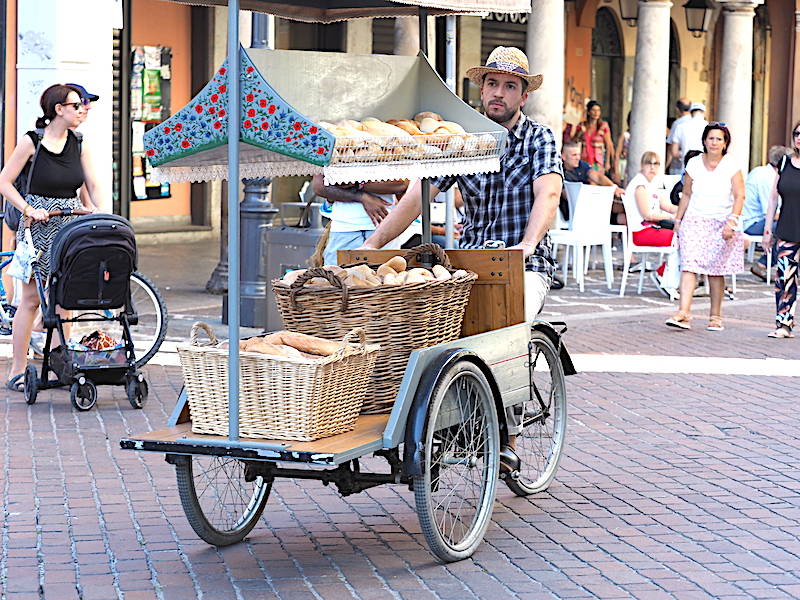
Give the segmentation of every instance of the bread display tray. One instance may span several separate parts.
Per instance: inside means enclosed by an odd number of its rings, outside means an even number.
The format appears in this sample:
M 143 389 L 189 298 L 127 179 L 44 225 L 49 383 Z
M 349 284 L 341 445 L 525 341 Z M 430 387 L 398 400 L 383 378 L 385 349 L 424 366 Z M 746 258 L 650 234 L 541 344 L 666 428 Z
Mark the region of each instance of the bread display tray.
M 244 178 L 323 174 L 327 185 L 398 179 L 406 179 L 498 171 L 508 131 L 471 108 L 450 91 L 424 56 L 358 55 L 347 53 L 249 49 L 240 48 L 241 125 L 239 147 L 240 176 Z M 229 90 L 227 59 L 200 93 L 176 114 L 145 133 L 145 151 L 153 168 L 152 181 L 191 182 L 227 179 L 228 130 L 226 116 Z M 440 114 L 445 121 L 459 123 L 465 133 L 440 135 L 433 143 L 387 138 L 377 145 L 358 147 L 356 140 L 333 136 L 321 123 L 375 118 L 383 121 L 409 119 L 424 111 Z

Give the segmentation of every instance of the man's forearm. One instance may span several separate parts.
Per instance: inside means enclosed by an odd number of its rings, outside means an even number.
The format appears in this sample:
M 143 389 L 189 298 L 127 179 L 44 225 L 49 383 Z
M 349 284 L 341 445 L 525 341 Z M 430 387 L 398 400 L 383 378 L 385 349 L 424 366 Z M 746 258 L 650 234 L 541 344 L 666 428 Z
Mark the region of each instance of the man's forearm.
M 419 215 L 421 211 L 421 186 L 419 181 L 413 185 L 379 226 L 365 242 L 364 246 L 368 248 L 380 248 L 390 242 L 403 232 Z M 435 198 L 439 191 L 435 186 L 431 186 L 431 199 Z
M 558 206 L 559 196 L 551 193 L 546 196 L 537 197 L 532 210 L 530 214 L 523 238 L 520 243 L 536 246 L 540 242 L 550 228 L 556 213 Z
M 327 199 L 331 202 L 361 202 L 361 192 L 352 188 L 345 188 L 337 186 L 323 186 L 316 194 Z

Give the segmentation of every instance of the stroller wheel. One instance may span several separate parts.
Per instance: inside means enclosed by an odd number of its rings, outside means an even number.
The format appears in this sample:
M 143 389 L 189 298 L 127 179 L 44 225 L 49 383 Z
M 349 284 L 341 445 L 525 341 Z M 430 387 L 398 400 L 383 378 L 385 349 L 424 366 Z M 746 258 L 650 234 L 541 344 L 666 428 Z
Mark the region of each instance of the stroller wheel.
M 84 379 L 85 383 L 82 384 L 76 381 L 71 385 L 70 392 L 70 399 L 73 406 L 80 411 L 88 411 L 95 405 L 97 398 L 97 390 L 95 385 L 92 381 Z M 85 379 L 82 376 L 79 378 Z
M 36 368 L 34 365 L 28 365 L 25 370 L 24 383 L 24 394 L 27 404 L 31 405 L 36 402 L 38 391 L 38 376 Z
M 141 409 L 146 401 L 149 393 L 148 384 L 146 380 L 142 379 L 141 381 L 135 377 L 130 377 L 126 384 L 126 391 L 129 402 L 134 409 Z

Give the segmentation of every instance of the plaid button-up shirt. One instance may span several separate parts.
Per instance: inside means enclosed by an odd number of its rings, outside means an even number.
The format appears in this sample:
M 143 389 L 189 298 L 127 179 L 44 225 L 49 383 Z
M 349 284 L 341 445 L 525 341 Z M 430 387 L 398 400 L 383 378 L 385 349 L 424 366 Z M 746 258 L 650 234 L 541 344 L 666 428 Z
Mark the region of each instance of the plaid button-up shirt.
M 563 177 L 562 161 L 552 132 L 549 127 L 531 120 L 522 113 L 518 121 L 509 133 L 507 151 L 501 158 L 501 167 L 499 172 L 440 177 L 431 179 L 431 183 L 444 192 L 457 182 L 464 201 L 465 220 L 459 247 L 469 249 L 481 248 L 486 240 L 501 240 L 508 246 L 516 245 L 522 241 L 534 200 L 533 183 L 538 177 L 550 173 L 557 173 Z M 545 234 L 526 264 L 528 270 L 542 272 L 551 280 L 555 269 L 552 246 L 549 236 Z

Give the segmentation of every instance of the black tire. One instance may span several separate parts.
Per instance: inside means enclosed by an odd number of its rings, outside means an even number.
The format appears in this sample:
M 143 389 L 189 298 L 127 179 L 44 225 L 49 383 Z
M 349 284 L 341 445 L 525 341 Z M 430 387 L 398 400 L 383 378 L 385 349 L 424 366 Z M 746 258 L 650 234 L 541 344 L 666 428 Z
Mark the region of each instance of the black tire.
M 133 272 L 130 277 L 131 293 L 133 308 L 138 315 L 138 324 L 131 327 L 131 334 L 134 342 L 137 368 L 144 366 L 158 351 L 167 334 L 168 320 L 168 314 L 166 304 L 159 290 L 149 278 L 138 272 Z
M 92 409 L 96 403 L 97 399 L 97 389 L 94 383 L 87 379 L 83 385 L 76 381 L 71 385 L 70 392 L 70 399 L 73 406 L 80 411 L 87 411 Z
M 33 365 L 27 365 L 24 376 L 24 395 L 27 404 L 31 405 L 36 402 L 38 393 L 38 375 L 36 367 Z
M 413 480 L 416 508 L 423 533 L 432 552 L 445 563 L 470 557 L 480 544 L 491 519 L 499 471 L 499 427 L 493 394 L 489 383 L 480 369 L 470 361 L 459 361 L 450 366 L 436 382 L 425 426 L 423 474 Z
M 522 404 L 523 430 L 516 438 L 516 452 L 521 460 L 519 479 L 506 478 L 507 485 L 516 495 L 525 496 L 545 490 L 553 482 L 562 455 L 566 433 L 567 415 L 566 389 L 563 367 L 555 347 L 547 336 L 535 330 L 531 337 L 531 362 L 529 372 L 532 383 L 533 399 Z
M 179 458 L 175 465 L 178 488 L 182 505 L 188 521 L 195 532 L 202 539 L 213 546 L 226 546 L 240 542 L 253 528 L 262 514 L 270 494 L 272 484 L 264 481 L 260 476 L 249 482 L 245 480 L 245 463 L 231 457 L 203 456 L 188 456 Z
M 146 380 L 139 381 L 137 377 L 128 377 L 126 384 L 126 395 L 131 406 L 135 409 L 142 409 L 145 402 L 146 402 L 149 392 L 149 387 Z

